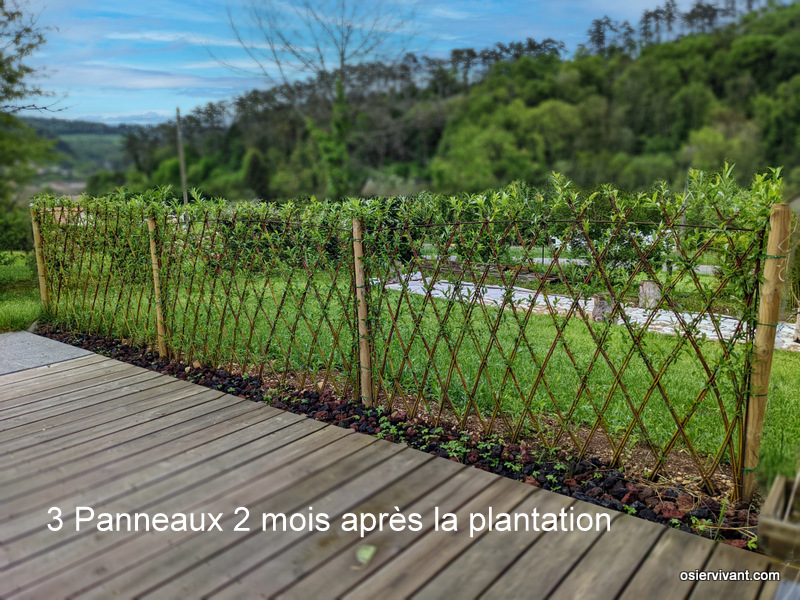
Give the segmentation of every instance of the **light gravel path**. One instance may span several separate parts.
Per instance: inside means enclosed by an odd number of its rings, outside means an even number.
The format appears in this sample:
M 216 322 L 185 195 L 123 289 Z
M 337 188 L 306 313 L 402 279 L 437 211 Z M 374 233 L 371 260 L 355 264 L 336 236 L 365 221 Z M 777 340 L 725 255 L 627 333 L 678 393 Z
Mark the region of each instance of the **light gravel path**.
M 437 281 L 430 291 L 432 297 L 442 299 L 453 299 L 465 302 L 480 302 L 487 305 L 501 306 L 506 293 L 503 287 L 487 285 L 478 289 L 475 284 L 462 283 L 460 288 L 446 281 Z M 526 310 L 533 303 L 533 312 L 546 315 L 549 311 L 548 304 L 560 313 L 566 313 L 572 305 L 572 299 L 567 296 L 549 294 L 546 298 L 542 295 L 528 289 L 513 287 L 505 305 L 510 308 L 520 307 Z M 672 335 L 680 334 L 678 319 L 672 311 L 658 310 L 647 327 L 649 331 Z M 696 322 L 698 331 L 711 340 L 719 340 L 714 323 L 709 316 L 698 317 L 695 313 L 680 313 L 683 320 L 689 324 Z M 800 351 L 800 344 L 792 341 L 794 323 L 780 323 L 777 328 L 776 348 L 784 350 Z M 739 325 L 739 319 L 722 315 L 716 318 L 722 339 L 727 340 L 731 338 Z M 429 284 L 420 272 L 412 273 L 408 285 L 409 294 L 427 295 Z M 626 304 L 622 308 L 633 323 L 644 324 L 654 311 Z M 579 302 L 586 313 L 591 314 L 595 302 L 591 299 L 584 299 Z M 403 289 L 402 283 L 388 283 L 385 288 L 398 291 Z

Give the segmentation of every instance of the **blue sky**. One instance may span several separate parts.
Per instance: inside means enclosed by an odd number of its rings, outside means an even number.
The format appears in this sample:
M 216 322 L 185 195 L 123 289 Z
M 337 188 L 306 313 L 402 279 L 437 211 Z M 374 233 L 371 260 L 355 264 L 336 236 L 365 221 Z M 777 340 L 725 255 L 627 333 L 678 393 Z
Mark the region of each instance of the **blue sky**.
M 55 28 L 47 33 L 47 42 L 30 61 L 30 65 L 47 71 L 39 85 L 63 98 L 57 106 L 64 109 L 53 117 L 111 122 L 154 123 L 174 116 L 176 106 L 184 113 L 208 102 L 225 99 L 266 84 L 262 78 L 226 69 L 215 60 L 212 53 L 245 68 L 252 64 L 237 43 L 229 23 L 228 8 L 242 24 L 243 4 L 196 0 L 128 0 L 121 2 L 106 0 L 30 0 L 29 9 L 39 15 L 39 24 Z M 554 38 L 565 41 L 570 50 L 585 40 L 585 33 L 593 19 L 606 14 L 620 21 L 627 19 L 635 24 L 645 8 L 654 8 L 658 0 L 633 0 L 626 2 L 576 0 L 572 1 L 425 0 L 416 5 L 415 34 L 411 50 L 430 55 L 446 55 L 451 48 L 468 47 L 480 48 L 514 40 Z

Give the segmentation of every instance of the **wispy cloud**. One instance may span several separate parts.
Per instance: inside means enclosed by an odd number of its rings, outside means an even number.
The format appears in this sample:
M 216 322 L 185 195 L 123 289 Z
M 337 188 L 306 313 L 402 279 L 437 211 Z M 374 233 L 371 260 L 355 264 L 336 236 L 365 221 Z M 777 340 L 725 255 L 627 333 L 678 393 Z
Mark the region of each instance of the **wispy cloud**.
M 460 20 L 472 18 L 475 16 L 475 13 L 465 10 L 456 9 L 449 6 L 439 6 L 429 9 L 425 14 L 427 16 L 439 19 Z
M 185 33 L 164 31 L 160 32 L 154 31 L 138 31 L 136 32 L 114 32 L 108 33 L 104 36 L 106 39 L 119 40 L 134 40 L 140 42 L 156 42 L 160 43 L 164 42 L 171 43 L 178 41 L 191 41 L 191 38 Z
M 237 59 L 226 60 L 223 62 L 212 59 L 208 60 L 183 63 L 177 66 L 181 69 L 192 70 L 206 70 L 224 68 L 228 68 L 241 71 L 253 72 L 257 71 L 258 67 L 253 59 L 249 58 L 241 58 Z M 274 63 L 263 63 L 265 67 L 275 67 Z
M 173 31 L 161 31 L 139 30 L 128 32 L 111 32 L 104 35 L 105 39 L 116 40 L 127 40 L 142 43 L 182 43 L 207 47 L 230 47 L 237 48 L 241 47 L 241 43 L 232 36 L 228 38 L 199 36 L 193 33 Z M 249 47 L 264 49 L 269 47 L 266 43 L 256 42 L 248 43 Z
M 123 92 L 130 92 L 148 90 L 175 90 L 219 88 L 225 88 L 229 91 L 255 85 L 257 80 L 247 81 L 243 78 L 229 75 L 223 76 L 203 76 L 175 71 L 128 67 L 111 64 L 97 63 L 90 63 L 82 65 L 74 66 L 67 71 L 61 71 L 53 76 L 49 82 L 59 85 L 69 82 L 75 87 L 96 89 L 105 91 L 116 90 Z

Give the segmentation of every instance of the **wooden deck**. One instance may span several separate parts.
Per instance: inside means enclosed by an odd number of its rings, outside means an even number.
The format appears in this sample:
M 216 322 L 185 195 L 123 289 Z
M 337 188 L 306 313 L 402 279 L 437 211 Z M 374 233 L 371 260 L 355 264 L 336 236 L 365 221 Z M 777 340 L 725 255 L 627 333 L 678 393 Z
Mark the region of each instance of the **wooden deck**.
M 760 582 L 681 582 L 680 571 L 774 571 L 783 568 L 762 557 L 612 511 L 611 532 L 495 532 L 469 536 L 469 513 L 550 511 L 598 514 L 597 507 L 393 444 L 260 405 L 98 356 L 94 355 L 0 376 L 0 597 L 5 598 L 256 598 L 473 598 L 671 598 L 773 598 L 780 585 Z M 175 513 L 204 515 L 207 528 L 218 513 L 221 531 L 98 531 L 98 518 L 76 530 L 76 507 L 88 507 L 99 513 L 163 513 L 173 526 Z M 374 531 L 363 538 L 341 529 L 343 513 L 396 513 L 395 506 L 406 515 L 420 513 L 423 524 L 421 531 Z M 331 527 L 326 531 L 262 531 L 262 513 L 309 514 L 326 513 Z M 459 532 L 433 531 L 433 512 L 457 514 Z M 355 555 L 367 545 L 376 549 L 368 564 L 360 564 Z M 785 571 L 782 591 L 791 592 L 795 572 Z

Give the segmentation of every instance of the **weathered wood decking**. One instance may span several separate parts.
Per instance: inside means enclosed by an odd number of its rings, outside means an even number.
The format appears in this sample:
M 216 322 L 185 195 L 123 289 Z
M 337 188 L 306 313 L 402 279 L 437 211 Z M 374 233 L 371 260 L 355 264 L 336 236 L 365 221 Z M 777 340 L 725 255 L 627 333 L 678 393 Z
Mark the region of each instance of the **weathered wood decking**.
M 93 355 L 0 376 L 0 598 L 43 598 L 73 597 L 236 598 L 471 598 L 773 598 L 779 584 L 756 582 L 681 582 L 680 571 L 781 570 L 765 558 L 614 512 L 610 533 L 493 532 L 469 538 L 469 513 L 552 511 L 573 507 L 575 513 L 598 513 L 597 507 L 386 442 L 266 407 L 99 356 Z M 223 514 L 220 532 L 98 532 L 96 520 L 76 531 L 75 507 L 90 507 L 97 513 Z M 393 513 L 422 514 L 422 531 L 376 531 L 363 538 L 340 530 L 342 513 Z M 324 532 L 261 531 L 261 513 L 308 513 L 309 509 L 329 516 L 330 528 Z M 433 531 L 433 510 L 458 514 L 460 532 Z M 365 543 L 377 549 L 368 564 L 359 566 L 355 551 Z M 238 507 L 249 509 L 248 531 L 234 531 L 245 515 Z M 50 508 L 60 508 L 61 530 L 51 532 L 57 513 Z M 787 569 L 783 580 L 797 576 Z

